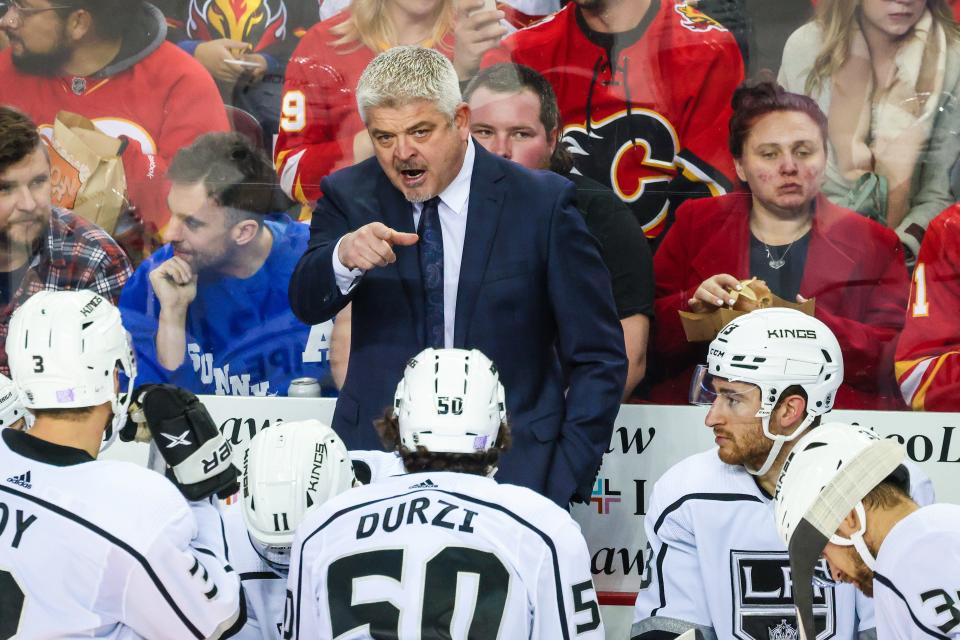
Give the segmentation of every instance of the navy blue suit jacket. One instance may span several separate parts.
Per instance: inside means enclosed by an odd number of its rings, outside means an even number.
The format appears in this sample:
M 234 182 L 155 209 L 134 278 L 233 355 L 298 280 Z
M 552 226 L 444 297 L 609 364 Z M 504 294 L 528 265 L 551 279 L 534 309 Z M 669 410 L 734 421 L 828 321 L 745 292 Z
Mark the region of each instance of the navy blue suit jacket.
M 614 308 L 609 275 L 574 203 L 574 185 L 556 174 L 528 169 L 488 153 L 477 143 L 456 305 L 454 347 L 479 349 L 497 365 L 505 392 L 514 445 L 501 461 L 496 480 L 527 486 L 564 506 L 575 496 L 588 501 L 601 458 L 609 443 L 627 370 L 622 331 Z M 352 340 L 347 377 L 338 399 L 332 425 L 350 449 L 382 448 L 372 424 L 390 405 L 407 360 L 424 349 L 424 307 L 417 246 L 395 247 L 396 263 L 367 272 L 347 296 L 336 286 L 331 254 L 342 235 L 376 220 L 397 231 L 414 232 L 412 206 L 391 183 L 374 158 L 331 174 L 320 183 L 324 195 L 313 214 L 309 246 L 296 268 L 290 283 L 290 302 L 295 314 L 308 325 L 326 321 L 352 300 Z

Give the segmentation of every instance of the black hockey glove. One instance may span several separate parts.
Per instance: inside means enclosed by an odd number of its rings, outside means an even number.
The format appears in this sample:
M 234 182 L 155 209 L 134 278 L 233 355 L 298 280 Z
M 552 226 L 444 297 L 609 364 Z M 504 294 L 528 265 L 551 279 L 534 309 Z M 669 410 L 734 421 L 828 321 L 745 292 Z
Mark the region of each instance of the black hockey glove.
M 202 500 L 214 494 L 223 499 L 237 492 L 239 471 L 232 463 L 232 449 L 229 442 L 221 434 L 206 409 L 193 393 L 170 384 L 148 384 L 138 387 L 134 392 L 127 424 L 120 434 L 121 439 L 128 441 L 142 438 L 137 436 L 138 426 L 145 424 L 157 448 L 168 466 L 167 475 L 188 500 Z

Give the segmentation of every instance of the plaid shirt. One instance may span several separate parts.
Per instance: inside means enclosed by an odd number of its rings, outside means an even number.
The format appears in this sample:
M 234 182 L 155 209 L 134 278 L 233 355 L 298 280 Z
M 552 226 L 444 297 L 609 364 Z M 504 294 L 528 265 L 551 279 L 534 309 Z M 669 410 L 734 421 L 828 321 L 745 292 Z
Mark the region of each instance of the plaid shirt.
M 42 244 L 34 255 L 21 283 L 10 303 L 0 310 L 0 373 L 10 376 L 5 345 L 11 314 L 32 295 L 43 290 L 92 290 L 109 298 L 115 305 L 118 301 L 122 287 L 132 274 L 131 265 L 126 255 L 116 242 L 101 228 L 65 210 L 53 208 L 48 231 Z

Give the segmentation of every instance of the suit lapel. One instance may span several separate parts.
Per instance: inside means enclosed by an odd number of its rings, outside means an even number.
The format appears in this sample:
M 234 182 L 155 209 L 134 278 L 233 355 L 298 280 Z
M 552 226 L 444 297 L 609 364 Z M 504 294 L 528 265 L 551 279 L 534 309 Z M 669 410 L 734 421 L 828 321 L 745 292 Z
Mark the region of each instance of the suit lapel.
M 752 199 L 747 195 L 743 197 L 713 198 L 720 205 L 729 207 L 720 225 L 709 231 L 710 235 L 700 241 L 701 248 L 693 259 L 691 266 L 699 282 L 719 273 L 727 273 L 739 279 L 749 278 L 749 210 Z
M 393 266 L 397 271 L 407 299 L 413 312 L 415 326 L 419 328 L 417 334 L 423 341 L 424 314 L 423 293 L 417 244 L 410 246 L 394 246 L 393 249 L 397 259 Z M 380 169 L 378 177 L 378 186 L 377 191 L 383 223 L 396 231 L 415 233 L 412 205 L 404 198 L 402 194 L 389 180 Z
M 504 187 L 500 182 L 504 175 L 493 156 L 475 142 L 474 146 L 476 153 L 471 180 L 467 222 L 459 278 L 455 315 L 454 347 L 464 348 L 479 291 L 501 216 L 504 197 Z

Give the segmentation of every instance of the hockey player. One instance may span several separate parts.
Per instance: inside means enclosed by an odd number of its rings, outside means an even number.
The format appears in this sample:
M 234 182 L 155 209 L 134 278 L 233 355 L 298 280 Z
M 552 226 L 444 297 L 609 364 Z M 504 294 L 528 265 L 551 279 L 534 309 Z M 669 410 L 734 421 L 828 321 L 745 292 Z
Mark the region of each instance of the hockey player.
M 573 0 L 553 16 L 513 34 L 483 56 L 482 66 L 511 61 L 529 66 L 544 75 L 557 93 L 563 125 L 562 142 L 570 148 L 578 171 L 614 190 L 633 210 L 649 238 L 659 237 L 669 225 L 672 213 L 686 198 L 721 195 L 730 191 L 735 178 L 733 162 L 726 144 L 731 109 L 730 97 L 743 78 L 743 63 L 734 39 L 721 24 L 686 3 L 673 0 Z M 464 55 L 454 58 L 461 80 L 473 74 Z
M 128 462 L 96 460 L 125 422 L 135 374 L 131 348 L 117 309 L 105 298 L 91 291 L 43 292 L 34 295 L 13 315 L 8 342 L 13 379 L 37 419 L 29 432 L 0 430 L 0 466 L 5 476 L 0 495 L 0 637 L 45 638 L 223 638 L 240 616 L 240 580 L 226 562 L 220 517 L 209 496 L 236 487 L 236 471 L 230 464 L 230 448 L 193 395 L 188 402 L 165 389 L 138 392 L 142 415 L 168 466 L 170 479 Z
M 326 425 L 316 420 L 284 422 L 258 433 L 243 454 L 242 504 L 227 509 L 223 515 L 231 565 L 238 573 L 243 583 L 247 617 L 246 624 L 235 637 L 247 640 L 277 640 L 281 637 L 287 577 L 294 532 L 308 510 L 353 486 L 355 479 L 349 456 L 340 438 Z
M 717 447 L 681 461 L 665 473 L 654 486 L 644 524 L 649 548 L 648 573 L 637 598 L 632 635 L 633 640 L 672 638 L 694 628 L 704 638 L 733 638 L 767 640 L 795 637 L 796 627 L 792 596 L 797 581 L 791 581 L 787 550 L 775 532 L 772 497 L 783 462 L 796 440 L 830 410 L 843 377 L 842 353 L 835 337 L 823 322 L 795 310 L 774 308 L 755 311 L 730 322 L 710 345 L 707 363 L 698 368 L 691 385 L 691 402 L 711 406 L 704 422 L 715 434 Z M 818 636 L 852 640 L 873 627 L 871 606 L 849 586 L 826 586 L 817 588 L 816 613 Z M 933 494 L 930 485 L 916 478 L 920 493 Z
M 32 415 L 24 407 L 18 390 L 9 378 L 0 373 L 0 428 L 11 428 L 17 430 L 23 430 L 32 423 Z
M 783 539 L 789 547 L 798 616 L 803 623 L 803 637 L 814 638 L 818 629 L 815 617 L 816 593 L 811 591 L 811 570 L 824 556 L 834 579 L 855 584 L 864 594 L 874 596 L 878 639 L 960 638 L 960 576 L 960 505 L 939 504 L 920 507 L 910 498 L 904 448 L 890 439 L 882 440 L 866 429 L 836 423 L 824 426 L 802 437 L 787 460 L 776 490 L 776 521 Z
M 913 276 L 910 298 L 905 324 L 897 345 L 895 370 L 903 399 L 913 410 L 960 411 L 960 317 L 956 312 L 960 299 L 960 205 L 952 205 L 931 221 L 923 238 Z
M 296 533 L 290 567 L 286 638 L 385 637 L 404 639 L 440 637 L 560 639 L 605 637 L 591 577 L 588 550 L 577 525 L 564 510 L 526 488 L 492 481 L 500 454 L 508 447 L 509 433 L 504 421 L 504 394 L 494 365 L 478 351 L 428 349 L 409 361 L 395 395 L 394 412 L 380 423 L 385 443 L 398 447 L 409 474 L 345 492 L 308 514 Z

